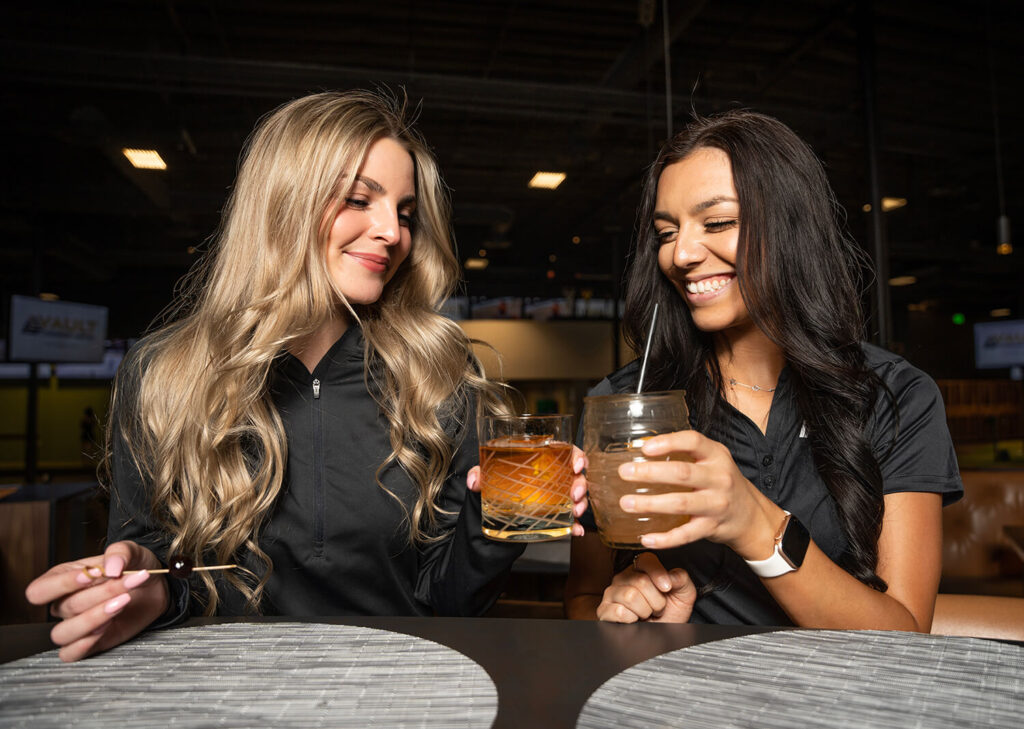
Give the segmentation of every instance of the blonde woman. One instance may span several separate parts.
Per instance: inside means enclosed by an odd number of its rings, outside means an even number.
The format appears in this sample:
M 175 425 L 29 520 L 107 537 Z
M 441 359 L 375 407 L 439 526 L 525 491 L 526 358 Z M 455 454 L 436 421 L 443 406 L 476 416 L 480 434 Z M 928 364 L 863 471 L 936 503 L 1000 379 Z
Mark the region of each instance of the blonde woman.
M 321 93 L 289 102 L 263 120 L 250 140 L 208 264 L 187 288 L 174 321 L 146 338 L 127 357 L 116 384 L 106 450 L 112 489 L 108 548 L 102 556 L 56 566 L 27 587 L 27 597 L 62 619 L 51 632 L 63 660 L 72 661 L 119 644 L 145 629 L 177 622 L 190 614 L 479 614 L 491 604 L 521 547 L 492 542 L 480 535 L 480 496 L 466 490 L 466 476 L 478 457 L 473 421 L 478 408 L 501 408 L 495 385 L 486 382 L 460 328 L 437 313 L 459 275 L 450 239 L 448 200 L 434 160 L 395 100 L 371 92 Z M 193 573 L 187 581 L 148 574 L 178 553 L 200 566 L 238 562 L 240 569 Z M 102 565 L 104 576 L 82 571 L 89 564 Z

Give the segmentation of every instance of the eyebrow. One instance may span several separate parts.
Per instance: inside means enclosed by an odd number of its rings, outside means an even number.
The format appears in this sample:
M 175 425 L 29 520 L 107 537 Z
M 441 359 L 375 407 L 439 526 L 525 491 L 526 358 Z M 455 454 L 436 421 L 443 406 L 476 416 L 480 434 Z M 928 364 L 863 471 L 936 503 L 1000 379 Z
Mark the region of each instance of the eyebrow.
M 377 194 L 385 194 L 386 190 L 381 184 L 371 178 L 361 175 L 357 175 L 355 179 L 368 187 L 373 192 Z M 399 206 L 410 205 L 416 205 L 416 195 L 408 195 L 399 200 Z
M 699 203 L 692 208 L 691 214 L 696 215 L 714 206 L 724 202 L 740 202 L 735 198 L 724 196 L 716 196 Z M 663 211 L 655 211 L 652 218 L 655 222 L 660 221 L 674 224 L 678 224 L 677 218 L 671 214 Z
M 716 196 L 699 203 L 692 208 L 692 213 L 695 214 L 702 212 L 723 202 L 740 202 L 735 198 L 724 196 Z

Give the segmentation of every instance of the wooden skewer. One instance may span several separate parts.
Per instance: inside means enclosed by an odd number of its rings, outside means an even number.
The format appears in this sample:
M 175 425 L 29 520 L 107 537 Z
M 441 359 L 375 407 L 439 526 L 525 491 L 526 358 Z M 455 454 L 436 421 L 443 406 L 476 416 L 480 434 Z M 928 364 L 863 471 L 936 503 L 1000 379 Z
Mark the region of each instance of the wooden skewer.
M 109 577 L 104 571 L 102 567 L 91 565 L 85 565 L 82 569 L 83 573 L 91 578 L 100 577 Z M 227 564 L 225 565 L 202 566 L 192 568 L 191 572 L 220 570 L 237 568 L 237 564 Z M 171 570 L 167 568 L 159 568 L 161 569 L 143 570 L 126 570 L 122 571 L 121 575 L 127 575 L 136 574 L 143 571 L 147 571 L 151 574 L 167 574 Z M 92 574 L 89 570 L 96 570 L 100 574 Z

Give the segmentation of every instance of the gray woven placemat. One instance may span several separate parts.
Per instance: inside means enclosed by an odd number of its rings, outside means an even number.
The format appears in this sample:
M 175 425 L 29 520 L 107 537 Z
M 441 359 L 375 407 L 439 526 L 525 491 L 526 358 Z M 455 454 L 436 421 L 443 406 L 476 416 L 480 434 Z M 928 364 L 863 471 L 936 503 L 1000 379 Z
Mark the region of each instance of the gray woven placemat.
M 154 632 L 80 663 L 62 664 L 54 650 L 0 666 L 0 727 L 322 727 L 363 729 L 367 727 L 491 727 L 497 710 L 497 692 L 487 673 L 477 664 L 456 651 L 421 638 L 363 627 L 302 623 L 232 623 Z
M 856 631 L 783 631 L 739 637 L 682 649 L 647 660 L 613 677 L 590 696 L 579 718 L 577 729 L 675 727 L 756 727 L 760 728 L 825 727 L 1024 727 L 1024 647 L 990 641 L 894 632 Z

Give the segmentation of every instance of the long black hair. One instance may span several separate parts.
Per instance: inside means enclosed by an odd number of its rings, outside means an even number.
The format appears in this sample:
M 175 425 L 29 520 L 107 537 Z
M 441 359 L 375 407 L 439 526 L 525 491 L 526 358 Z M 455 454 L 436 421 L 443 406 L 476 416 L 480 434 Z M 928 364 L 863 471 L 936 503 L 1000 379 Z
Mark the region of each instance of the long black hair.
M 681 296 L 658 268 L 658 243 L 653 223 L 659 177 L 665 168 L 701 148 L 718 148 L 728 155 L 741 209 L 736 267 L 738 286 L 752 321 L 783 350 L 817 468 L 833 499 L 849 546 L 839 564 L 863 582 L 883 592 L 887 585 L 877 574 L 878 542 L 884 508 L 881 471 L 864 432 L 880 392 L 889 392 L 867 363 L 861 344 L 864 335 L 860 301 L 860 275 L 865 269 L 865 253 L 844 232 L 839 209 L 822 167 L 812 150 L 788 127 L 774 118 L 749 111 L 731 111 L 708 118 L 697 118 L 665 145 L 647 172 L 637 224 L 636 240 L 627 275 L 624 326 L 626 341 L 641 352 L 655 303 L 660 305 L 644 389 L 686 388 L 694 427 L 705 432 L 718 417 L 723 381 L 710 334 L 697 329 Z

